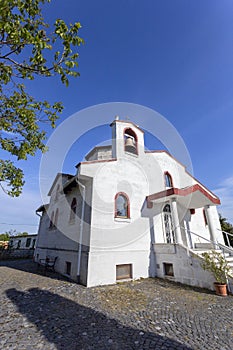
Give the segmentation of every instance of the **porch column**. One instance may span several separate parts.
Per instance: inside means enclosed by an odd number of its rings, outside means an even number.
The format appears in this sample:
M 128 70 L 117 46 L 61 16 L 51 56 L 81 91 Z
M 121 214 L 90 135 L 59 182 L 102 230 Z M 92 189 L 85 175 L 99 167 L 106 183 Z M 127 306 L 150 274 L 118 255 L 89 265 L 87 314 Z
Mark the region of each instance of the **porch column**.
M 217 236 L 215 224 L 214 224 L 211 212 L 211 206 L 207 205 L 206 207 L 205 205 L 205 209 L 206 217 L 210 233 L 210 239 L 216 243 L 217 243 Z
M 181 244 L 183 244 L 181 232 L 179 222 L 178 212 L 177 207 L 177 203 L 175 198 L 172 198 L 171 205 L 172 209 L 172 213 L 174 224 L 175 233 L 176 239 L 176 243 Z

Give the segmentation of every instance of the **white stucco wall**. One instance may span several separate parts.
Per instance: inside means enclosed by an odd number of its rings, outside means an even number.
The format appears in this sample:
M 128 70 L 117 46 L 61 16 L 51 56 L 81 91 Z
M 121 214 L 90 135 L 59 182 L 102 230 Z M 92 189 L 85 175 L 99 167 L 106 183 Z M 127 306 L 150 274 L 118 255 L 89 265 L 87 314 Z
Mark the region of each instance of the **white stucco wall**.
M 213 275 L 207 271 L 204 271 L 201 265 L 201 259 L 196 255 L 184 248 L 178 245 L 154 245 L 157 272 L 157 276 L 162 278 L 166 278 L 174 281 L 189 285 L 194 286 L 205 288 L 213 290 L 214 286 L 213 284 L 215 281 Z M 164 263 L 173 264 L 174 273 L 174 277 L 166 276 L 165 274 Z
M 146 277 L 150 276 L 150 242 L 165 243 L 165 238 L 162 209 L 166 203 L 170 203 L 170 198 L 161 203 L 155 204 L 152 209 L 147 209 L 145 199 L 148 195 L 165 190 L 164 174 L 167 170 L 171 174 L 173 181 L 173 186 L 179 188 L 190 186 L 198 182 L 185 171 L 183 166 L 165 152 L 145 153 L 142 147 L 144 140 L 144 134 L 136 128 L 132 127 L 138 138 L 139 150 L 138 156 L 124 152 L 123 130 L 128 127 L 128 123 L 120 123 L 116 122 L 113 126 L 113 138 L 116 142 L 115 147 L 113 142 L 113 156 L 117 155 L 117 161 L 81 164 L 80 175 L 93 178 L 92 209 L 92 218 L 89 261 L 88 284 L 89 286 L 116 282 L 115 270 L 117 264 L 133 263 L 133 278 Z M 122 219 L 114 218 L 114 198 L 119 191 L 128 195 L 130 203 L 130 219 Z M 190 229 L 196 229 L 209 236 L 208 230 L 205 226 L 203 218 L 200 213 L 202 208 L 194 215 L 190 216 Z M 179 214 L 182 219 L 187 214 L 187 209 L 178 205 Z M 188 243 L 188 237 L 184 243 Z
M 199 269 L 195 272 L 197 264 L 195 259 L 192 266 L 190 262 L 190 256 L 184 248 L 180 247 L 178 254 L 168 254 L 158 250 L 160 245 L 155 246 L 155 254 L 151 252 L 151 244 L 165 243 L 165 237 L 163 217 L 163 208 L 165 204 L 171 202 L 171 198 L 164 198 L 154 204 L 152 208 L 147 207 L 146 197 L 152 194 L 166 190 L 164 173 L 169 172 L 172 177 L 174 188 L 184 188 L 196 184 L 196 180 L 186 172 L 185 167 L 165 152 L 144 152 L 144 132 L 128 122 L 115 121 L 112 125 L 113 134 L 112 157 L 117 159 L 109 160 L 109 149 L 97 150 L 88 158 L 88 162 L 81 163 L 78 169 L 78 179 L 85 185 L 86 197 L 85 215 L 83 227 L 81 266 L 81 280 L 88 286 L 116 283 L 116 265 L 127 264 L 132 264 L 132 278 L 137 278 L 157 275 L 163 277 L 162 269 L 156 267 L 156 263 L 162 266 L 166 259 L 174 263 L 177 280 L 187 283 L 189 277 L 190 284 L 196 283 L 199 277 L 204 281 L 205 279 Z M 73 197 L 80 198 L 79 213 L 81 208 L 82 199 L 77 185 L 65 194 L 60 194 L 56 199 L 56 184 L 54 184 L 48 211 L 49 216 L 59 208 L 58 229 L 49 230 L 49 218 L 44 215 L 41 221 L 40 236 L 38 247 L 38 253 L 42 255 L 50 253 L 59 257 L 56 267 L 57 271 L 64 274 L 66 261 L 72 262 L 71 276 L 74 280 L 77 275 L 78 254 L 80 238 L 80 220 L 77 216 L 74 223 L 69 223 L 70 207 Z M 202 212 L 203 208 L 196 209 L 194 215 L 190 214 L 188 204 L 184 202 L 178 204 L 179 225 L 210 239 L 209 229 L 205 224 Z M 115 218 L 115 197 L 118 192 L 123 192 L 128 196 L 130 205 L 130 218 Z M 124 130 L 129 127 L 136 133 L 138 141 L 138 155 L 126 153 L 124 147 Z M 191 248 L 201 240 L 194 236 L 186 236 L 186 232 L 182 229 L 183 242 Z M 212 206 L 210 211 L 216 228 L 220 227 L 216 207 Z M 184 264 L 180 269 L 177 264 Z M 98 161 L 101 157 L 104 161 Z M 193 239 L 190 245 L 189 239 Z

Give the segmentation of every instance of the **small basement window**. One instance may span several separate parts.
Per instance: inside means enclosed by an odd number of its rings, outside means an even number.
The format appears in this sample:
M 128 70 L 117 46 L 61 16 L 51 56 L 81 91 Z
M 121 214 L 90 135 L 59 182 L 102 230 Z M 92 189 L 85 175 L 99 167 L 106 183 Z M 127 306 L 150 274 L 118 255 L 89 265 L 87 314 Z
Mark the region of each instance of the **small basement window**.
M 132 277 L 132 264 L 123 264 L 121 265 L 116 265 L 116 280 L 129 279 L 133 278 Z
M 164 272 L 165 276 L 174 276 L 173 264 L 169 263 L 163 263 L 164 267 Z
M 71 262 L 66 261 L 66 274 L 69 275 L 71 274 Z

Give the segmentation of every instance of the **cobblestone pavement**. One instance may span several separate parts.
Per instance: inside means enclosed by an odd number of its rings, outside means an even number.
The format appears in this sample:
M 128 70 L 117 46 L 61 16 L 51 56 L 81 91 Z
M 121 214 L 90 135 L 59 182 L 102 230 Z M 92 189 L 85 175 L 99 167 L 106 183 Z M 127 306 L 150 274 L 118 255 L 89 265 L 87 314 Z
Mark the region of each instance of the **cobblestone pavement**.
M 50 349 L 80 350 L 85 349 L 117 349 L 121 350 L 134 349 L 207 349 L 224 350 L 233 349 L 233 296 L 223 298 L 204 290 L 194 289 L 159 279 L 148 279 L 109 286 L 90 288 L 86 288 L 60 278 L 56 274 L 48 273 L 45 277 L 42 272 L 38 272 L 35 263 L 25 261 L 0 262 L 0 280 L 1 284 L 0 305 L 0 349 L 13 349 L 22 350 L 41 349 L 45 350 Z

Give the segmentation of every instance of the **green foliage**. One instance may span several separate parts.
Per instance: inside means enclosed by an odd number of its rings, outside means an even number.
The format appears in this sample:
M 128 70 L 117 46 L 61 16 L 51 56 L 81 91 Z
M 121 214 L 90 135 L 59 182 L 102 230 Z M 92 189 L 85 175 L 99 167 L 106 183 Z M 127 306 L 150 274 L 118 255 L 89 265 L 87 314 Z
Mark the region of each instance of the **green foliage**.
M 9 237 L 10 237 L 8 233 L 3 233 L 1 234 L 0 235 L 0 241 L 9 241 Z
M 17 235 L 19 232 L 18 232 L 14 229 L 10 229 L 10 230 L 5 232 L 5 235 L 6 233 L 9 237 Z
M 233 235 L 233 225 L 227 221 L 227 219 L 220 214 L 219 213 L 219 218 L 221 226 L 222 231 L 232 234 L 228 236 L 230 242 L 230 244 L 233 248 L 233 236 L 230 236 Z M 226 234 L 224 234 L 224 239 L 227 246 L 228 244 L 226 237 Z
M 29 233 L 25 232 L 20 233 L 20 232 L 15 235 L 18 237 L 25 237 L 29 235 L 27 234 Z
M 231 277 L 230 272 L 230 267 L 228 263 L 222 254 L 223 253 L 219 253 L 214 250 L 213 249 L 210 253 L 206 252 L 202 254 L 203 259 L 204 259 L 201 265 L 204 270 L 208 270 L 209 271 L 213 274 L 215 279 L 217 283 L 221 284 L 225 284 L 227 281 L 227 277 Z
M 27 160 L 29 155 L 34 156 L 37 150 L 44 152 L 46 149 L 44 143 L 47 133 L 41 128 L 44 122 L 54 127 L 59 114 L 63 109 L 62 103 L 58 102 L 51 104 L 47 101 L 38 101 L 28 94 L 22 80 L 33 80 L 36 76 L 47 77 L 57 75 L 63 84 L 68 86 L 70 77 L 75 77 L 79 76 L 77 59 L 79 55 L 76 50 L 85 41 L 77 35 L 81 26 L 79 22 L 68 25 L 61 19 L 57 19 L 51 29 L 42 16 L 41 6 L 51 0 L 0 0 L 1 5 L 0 20 L 0 101 L 1 105 L 0 118 L 0 145 L 3 150 L 14 156 L 18 160 Z M 5 192 L 13 196 L 20 195 L 24 183 L 23 176 L 23 171 L 15 166 L 13 161 L 0 159 L 0 185 Z

